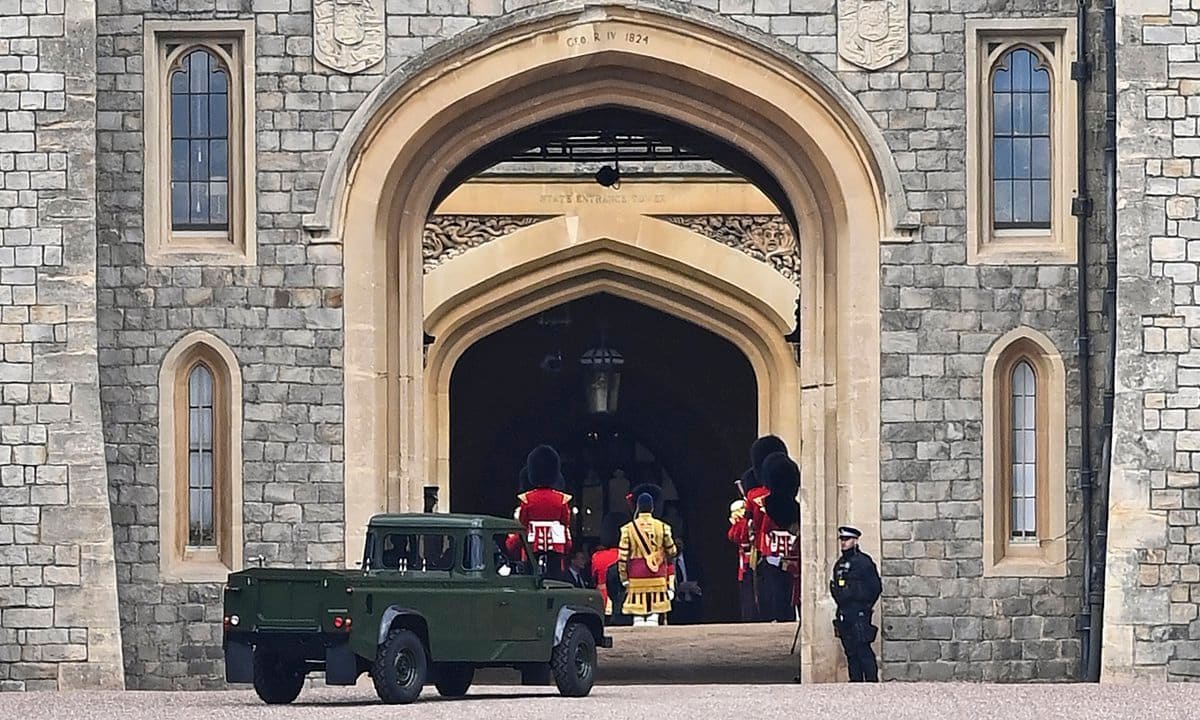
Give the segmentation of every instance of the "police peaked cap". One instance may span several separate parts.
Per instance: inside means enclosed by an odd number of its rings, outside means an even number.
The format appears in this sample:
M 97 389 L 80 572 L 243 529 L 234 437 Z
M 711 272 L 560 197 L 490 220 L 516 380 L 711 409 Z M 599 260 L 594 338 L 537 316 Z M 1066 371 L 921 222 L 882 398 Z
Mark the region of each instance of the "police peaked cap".
M 849 526 L 839 526 L 838 531 L 838 538 L 854 538 L 856 539 L 861 537 L 861 531 L 856 528 Z
M 784 442 L 778 436 L 772 435 L 767 435 L 756 439 L 752 445 L 750 450 L 751 468 L 760 475 L 761 480 L 762 465 L 766 458 L 770 455 L 778 452 L 787 453 L 787 448 Z
M 798 521 L 798 504 L 795 499 L 800 487 L 800 474 L 798 466 L 784 452 L 777 452 L 765 457 L 761 470 L 767 487 L 770 492 L 764 503 L 764 510 L 774 523 L 782 528 L 789 528 Z
M 539 445 L 528 454 L 526 465 L 530 485 L 535 488 L 548 488 L 561 489 L 564 481 L 561 471 L 561 463 L 558 453 L 551 447 L 547 445 Z

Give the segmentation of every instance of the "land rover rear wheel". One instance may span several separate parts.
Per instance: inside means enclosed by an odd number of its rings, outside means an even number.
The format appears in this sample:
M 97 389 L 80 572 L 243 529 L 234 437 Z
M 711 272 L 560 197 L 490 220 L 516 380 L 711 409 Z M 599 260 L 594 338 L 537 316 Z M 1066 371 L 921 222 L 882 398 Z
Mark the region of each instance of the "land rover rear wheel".
M 406 704 L 415 701 L 419 696 L 426 681 L 428 670 L 427 655 L 423 644 L 418 636 L 410 630 L 402 628 L 394 628 L 380 647 L 371 673 L 377 694 L 383 702 L 391 704 Z
M 289 704 L 297 698 L 303 686 L 306 673 L 303 663 L 290 661 L 273 648 L 260 644 L 255 650 L 253 656 L 253 685 L 257 695 L 267 704 Z
M 551 660 L 551 667 L 555 682 L 561 695 L 569 697 L 583 697 L 588 695 L 594 683 L 597 658 L 595 640 L 590 630 L 584 624 L 573 622 L 568 624 L 560 642 L 554 649 Z
M 464 663 L 445 663 L 436 668 L 437 679 L 435 686 L 440 695 L 444 697 L 460 697 L 466 694 L 472 682 L 475 669 L 472 665 Z

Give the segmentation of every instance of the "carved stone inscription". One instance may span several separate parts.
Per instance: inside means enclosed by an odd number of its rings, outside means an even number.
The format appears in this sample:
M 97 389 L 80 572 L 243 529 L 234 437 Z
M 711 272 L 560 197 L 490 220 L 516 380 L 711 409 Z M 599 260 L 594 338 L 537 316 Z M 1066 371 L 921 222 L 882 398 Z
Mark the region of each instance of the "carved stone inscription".
M 838 0 L 838 44 L 839 54 L 844 60 L 867 69 L 874 70 L 893 64 L 906 56 L 909 50 L 909 0 Z
M 316 59 L 326 66 L 345 73 L 356 73 L 381 61 L 385 54 L 385 0 L 313 0 L 314 52 Z

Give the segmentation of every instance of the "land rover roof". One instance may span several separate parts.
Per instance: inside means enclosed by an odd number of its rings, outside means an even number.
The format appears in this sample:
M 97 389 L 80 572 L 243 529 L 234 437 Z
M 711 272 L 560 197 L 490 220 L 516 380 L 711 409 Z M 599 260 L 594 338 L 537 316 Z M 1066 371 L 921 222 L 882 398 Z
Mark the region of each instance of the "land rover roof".
M 398 514 L 377 514 L 370 519 L 369 526 L 381 528 L 409 528 L 425 531 L 433 530 L 456 531 L 476 529 L 503 532 L 521 531 L 522 527 L 516 520 L 484 515 L 428 513 L 402 513 Z

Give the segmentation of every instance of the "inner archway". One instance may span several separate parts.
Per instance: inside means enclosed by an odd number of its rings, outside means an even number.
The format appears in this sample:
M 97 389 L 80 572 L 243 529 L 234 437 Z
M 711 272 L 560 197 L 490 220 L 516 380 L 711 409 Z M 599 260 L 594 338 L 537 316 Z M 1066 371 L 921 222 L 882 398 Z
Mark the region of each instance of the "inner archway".
M 530 448 L 545 441 L 561 454 L 567 493 L 573 494 L 578 511 L 572 531 L 577 545 L 589 553 L 598 546 L 600 518 L 609 511 L 628 511 L 625 495 L 633 485 L 648 481 L 663 488 L 663 515 L 680 538 L 705 587 L 698 621 L 712 623 L 737 621 L 736 552 L 724 535 L 729 504 L 738 496 L 732 481 L 744 470 L 746 449 L 757 432 L 757 391 L 753 369 L 745 356 L 731 343 L 701 327 L 639 303 L 601 292 L 561 305 L 515 323 L 476 341 L 455 364 L 450 383 L 450 511 L 506 515 L 514 509 L 518 472 Z M 585 397 L 585 377 L 578 359 L 599 341 L 603 324 L 604 343 L 624 355 L 617 410 L 607 414 L 589 413 Z

